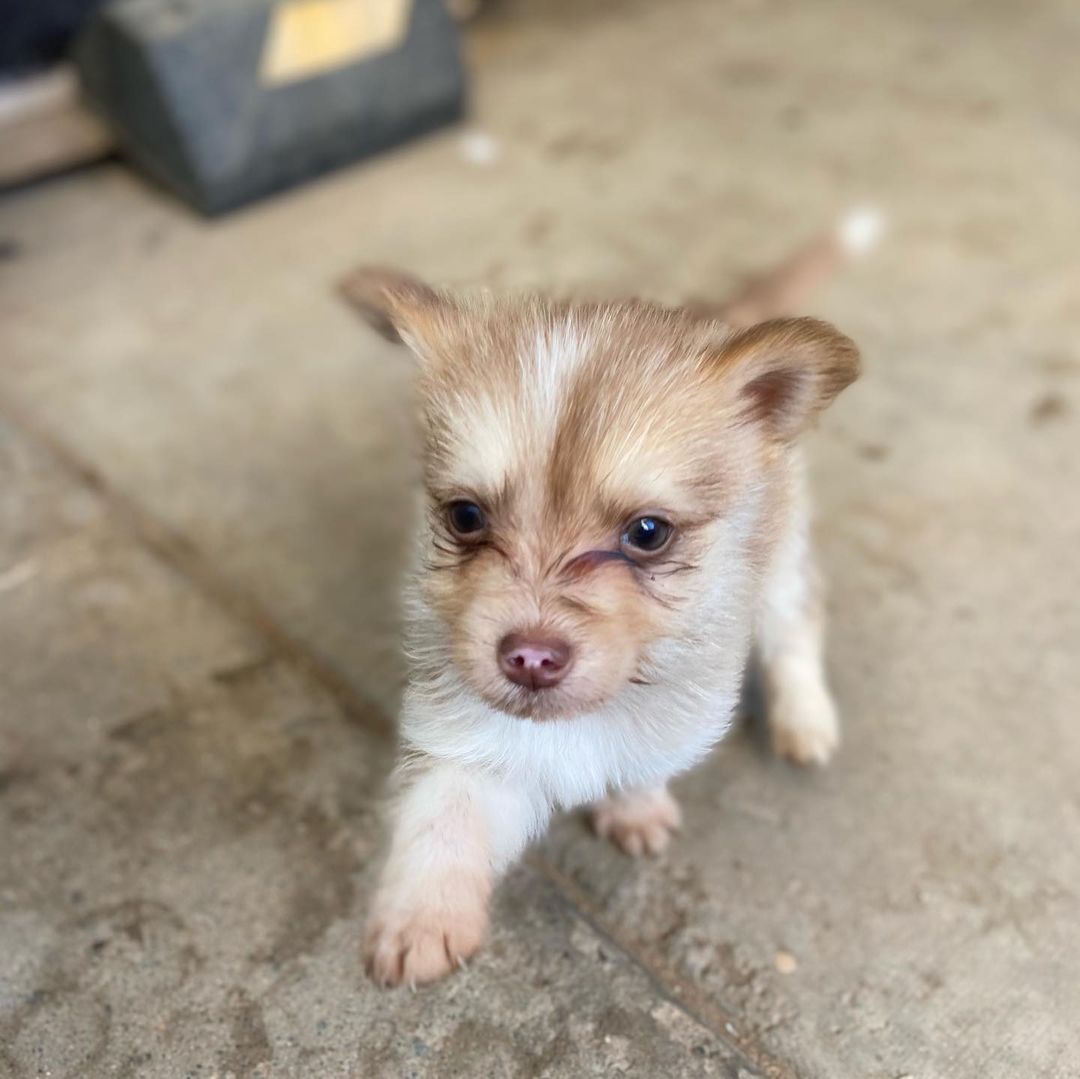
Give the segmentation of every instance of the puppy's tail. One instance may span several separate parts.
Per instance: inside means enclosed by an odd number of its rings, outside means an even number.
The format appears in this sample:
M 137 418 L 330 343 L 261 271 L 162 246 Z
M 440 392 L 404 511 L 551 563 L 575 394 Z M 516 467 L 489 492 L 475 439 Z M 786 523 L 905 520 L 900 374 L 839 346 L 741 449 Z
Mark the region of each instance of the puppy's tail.
M 822 282 L 841 267 L 871 250 L 878 242 L 885 228 L 884 217 L 872 208 L 860 208 L 848 212 L 832 230 L 810 241 L 773 269 L 750 280 L 744 288 L 726 303 L 710 306 L 707 314 L 735 327 L 747 327 L 770 318 L 803 313 L 806 300 Z

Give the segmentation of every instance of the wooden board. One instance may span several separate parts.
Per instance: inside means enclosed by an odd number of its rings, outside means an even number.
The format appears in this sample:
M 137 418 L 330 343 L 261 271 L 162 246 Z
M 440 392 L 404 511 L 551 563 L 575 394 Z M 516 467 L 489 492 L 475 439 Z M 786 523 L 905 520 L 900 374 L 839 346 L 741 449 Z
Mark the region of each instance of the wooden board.
M 39 75 L 0 83 L 0 188 L 32 180 L 107 156 L 113 148 L 113 140 L 107 129 L 81 102 L 75 70 L 66 63 Z

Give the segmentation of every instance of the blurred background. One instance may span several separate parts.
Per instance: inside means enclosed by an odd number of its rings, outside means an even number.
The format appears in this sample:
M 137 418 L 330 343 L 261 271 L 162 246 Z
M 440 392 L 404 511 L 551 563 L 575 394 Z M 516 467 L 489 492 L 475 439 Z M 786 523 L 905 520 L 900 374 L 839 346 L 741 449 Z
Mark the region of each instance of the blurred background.
M 435 0 L 5 0 L 0 13 L 0 1076 L 806 1076 L 879 1078 L 1080 1076 L 1080 665 L 1080 199 L 1080 16 L 1074 3 L 504 0 L 443 6 Z M 389 263 L 440 283 L 683 300 L 721 297 L 858 204 L 879 206 L 890 226 L 880 248 L 823 289 L 809 313 L 829 318 L 863 347 L 866 374 L 827 415 L 811 446 L 821 555 L 830 580 L 830 664 L 846 740 L 829 770 L 803 774 L 770 757 L 752 719 L 677 788 L 688 821 L 662 863 L 630 864 L 568 816 L 500 888 L 492 944 L 462 976 L 420 994 L 378 992 L 364 980 L 357 949 L 379 840 L 378 808 L 402 677 L 397 599 L 416 470 L 408 362 L 357 322 L 334 289 L 358 263 Z

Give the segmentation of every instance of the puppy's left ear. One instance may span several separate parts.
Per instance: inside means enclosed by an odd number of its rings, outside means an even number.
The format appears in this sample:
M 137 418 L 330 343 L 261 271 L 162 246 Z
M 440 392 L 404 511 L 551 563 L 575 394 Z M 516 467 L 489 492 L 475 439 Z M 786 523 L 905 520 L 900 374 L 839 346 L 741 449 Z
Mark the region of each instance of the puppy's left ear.
M 720 346 L 718 360 L 722 379 L 734 385 L 740 416 L 750 422 L 761 422 L 778 440 L 787 441 L 795 439 L 835 397 L 858 376 L 860 364 L 859 352 L 853 342 L 827 323 L 809 318 L 771 320 L 736 333 Z
M 339 292 L 378 333 L 391 342 L 405 344 L 422 359 L 426 359 L 440 334 L 456 313 L 456 306 L 449 297 L 408 274 L 386 267 L 364 267 L 353 272 L 340 283 Z

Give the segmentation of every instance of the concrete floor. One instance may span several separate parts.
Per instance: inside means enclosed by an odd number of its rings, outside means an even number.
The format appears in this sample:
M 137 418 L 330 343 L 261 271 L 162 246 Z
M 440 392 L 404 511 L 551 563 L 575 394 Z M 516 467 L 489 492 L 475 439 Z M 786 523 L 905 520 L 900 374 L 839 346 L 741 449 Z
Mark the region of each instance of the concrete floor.
M 1074 3 L 889 5 L 849 0 L 574 4 L 506 3 L 470 31 L 477 122 L 500 143 L 496 164 L 469 164 L 457 133 L 445 133 L 212 225 L 195 219 L 119 166 L 105 166 L 5 197 L 0 209 L 0 1076 L 722 1076 L 1017 1079 L 1080 1076 L 1080 262 L 1080 26 Z M 377 812 L 400 676 L 395 598 L 413 476 L 407 366 L 335 301 L 330 284 L 357 261 L 398 262 L 438 280 L 682 297 L 716 294 L 850 204 L 868 199 L 888 208 L 894 232 L 878 256 L 837 282 L 816 306 L 864 346 L 867 373 L 828 416 L 813 444 L 823 557 L 832 578 L 830 660 L 847 739 L 831 770 L 806 775 L 771 759 L 750 727 L 679 784 L 687 828 L 663 862 L 633 865 L 566 818 L 499 890 L 493 942 L 467 973 L 421 993 L 380 993 L 362 978 L 357 947 L 378 841 Z

